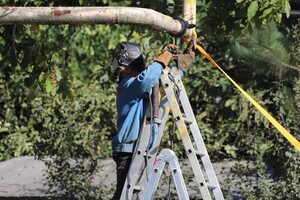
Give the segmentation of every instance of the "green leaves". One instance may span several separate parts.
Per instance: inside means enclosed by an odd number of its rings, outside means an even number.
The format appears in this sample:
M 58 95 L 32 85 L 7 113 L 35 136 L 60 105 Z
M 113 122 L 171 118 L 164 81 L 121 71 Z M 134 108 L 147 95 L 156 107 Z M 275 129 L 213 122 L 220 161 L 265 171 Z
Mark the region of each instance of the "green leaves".
M 45 83 L 45 89 L 47 93 L 50 93 L 54 87 L 52 83 L 52 80 L 50 76 L 47 76 Z
M 30 114 L 34 120 L 33 128 L 39 131 L 40 140 L 34 142 L 35 150 L 35 155 L 40 159 L 47 159 L 50 186 L 50 192 L 56 193 L 57 185 L 61 185 L 65 192 L 74 196 L 80 199 L 89 197 L 94 199 L 94 195 L 99 195 L 99 191 L 102 187 L 96 186 L 91 183 L 93 173 L 99 169 L 99 163 L 97 159 L 100 157 L 107 157 L 111 155 L 110 138 L 111 134 L 115 132 L 115 116 L 116 118 L 114 86 L 104 91 L 99 84 L 99 79 L 94 79 L 91 84 L 85 85 L 76 81 L 72 87 L 75 91 L 73 100 L 58 98 L 59 96 L 54 98 L 50 98 L 45 95 L 41 98 L 37 98 L 31 102 L 32 110 Z M 59 88 L 67 87 L 68 83 L 62 78 L 59 82 Z M 51 156 L 51 161 L 48 160 Z
M 281 23 L 283 9 L 286 13 L 286 16 L 289 17 L 290 13 L 290 5 L 288 0 L 235 0 L 223 2 L 213 0 L 204 6 L 204 10 L 208 11 L 201 21 L 201 27 L 206 33 L 215 35 L 215 37 L 221 37 L 225 33 L 236 36 L 240 34 L 242 30 L 246 28 L 251 30 L 253 23 L 256 26 L 266 26 L 270 23 L 275 20 L 277 23 Z M 223 19 L 221 20 L 215 20 L 217 19 Z
M 237 158 L 237 148 L 234 146 L 229 145 L 225 145 L 224 148 L 226 153 L 232 157 L 233 158 Z
M 247 10 L 247 21 L 248 19 L 249 23 L 256 14 L 258 10 L 259 6 L 257 1 L 252 1 Z
M 264 18 L 270 14 L 271 14 L 271 13 L 273 9 L 274 8 L 268 8 L 264 10 L 263 11 L 263 12 L 261 16 L 259 17 L 260 19 Z
M 242 35 L 235 40 L 234 51 L 235 55 L 240 57 L 244 59 L 251 67 L 255 67 L 255 70 L 260 70 L 264 67 L 268 67 L 274 70 L 267 72 L 276 75 L 281 69 L 281 73 L 284 73 L 286 69 L 285 68 L 289 66 L 290 57 L 289 53 L 285 47 L 287 42 L 283 34 L 279 32 L 275 23 L 271 23 L 268 27 L 262 28 L 256 31 L 249 32 L 245 30 Z
M 58 82 L 63 78 L 62 75 L 61 71 L 57 66 L 55 67 L 54 68 L 54 72 L 53 72 L 55 75 L 55 81 Z
M 73 100 L 74 95 L 71 86 L 71 84 L 66 75 L 69 73 L 65 71 L 67 70 L 63 70 L 65 76 L 62 75 L 62 71 L 56 66 L 50 73 L 46 74 L 45 79 L 44 86 L 45 84 L 45 90 L 47 94 L 51 94 L 51 96 L 56 96 L 58 92 L 58 94 L 62 94 L 62 96 L 65 100 L 65 98 L 69 98 Z
M 289 3 L 289 0 L 285 0 L 284 3 L 284 10 L 286 13 L 287 18 L 291 17 L 290 16 L 291 7 Z

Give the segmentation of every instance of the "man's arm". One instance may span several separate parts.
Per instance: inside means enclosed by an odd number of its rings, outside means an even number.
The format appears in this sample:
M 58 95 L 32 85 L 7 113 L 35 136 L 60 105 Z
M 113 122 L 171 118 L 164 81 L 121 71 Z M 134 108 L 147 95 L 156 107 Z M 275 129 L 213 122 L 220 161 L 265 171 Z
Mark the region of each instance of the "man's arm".
M 134 90 L 136 94 L 143 95 L 145 94 L 143 93 L 149 92 L 153 86 L 157 83 L 160 77 L 160 75 L 163 69 L 163 67 L 160 63 L 156 62 L 154 62 L 151 64 L 143 71 L 137 76 L 136 76 L 131 84 L 131 85 L 130 89 Z

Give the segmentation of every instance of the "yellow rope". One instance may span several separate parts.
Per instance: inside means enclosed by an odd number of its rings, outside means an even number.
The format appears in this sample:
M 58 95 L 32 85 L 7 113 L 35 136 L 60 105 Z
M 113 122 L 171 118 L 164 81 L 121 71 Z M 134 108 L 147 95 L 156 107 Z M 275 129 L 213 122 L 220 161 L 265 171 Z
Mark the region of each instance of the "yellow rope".
M 197 45 L 197 49 L 215 66 L 227 77 L 242 94 L 259 110 L 273 125 L 295 148 L 300 152 L 300 142 L 291 134 L 280 124 L 279 124 L 277 120 L 272 117 L 262 106 L 258 103 L 245 91 L 222 69 L 211 57 L 201 46 Z M 195 38 L 197 37 L 195 31 L 191 32 L 194 33 L 191 35 Z

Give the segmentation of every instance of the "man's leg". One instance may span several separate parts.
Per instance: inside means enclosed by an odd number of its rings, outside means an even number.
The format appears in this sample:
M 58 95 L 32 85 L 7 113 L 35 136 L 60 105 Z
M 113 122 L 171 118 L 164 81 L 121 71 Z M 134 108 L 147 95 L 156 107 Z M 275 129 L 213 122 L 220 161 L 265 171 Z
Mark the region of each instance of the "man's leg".
M 114 194 L 113 200 L 119 200 L 121 196 L 124 184 L 128 173 L 132 158 L 132 153 L 114 153 L 113 156 L 113 160 L 114 160 L 116 164 L 117 174 L 117 183 L 116 190 Z

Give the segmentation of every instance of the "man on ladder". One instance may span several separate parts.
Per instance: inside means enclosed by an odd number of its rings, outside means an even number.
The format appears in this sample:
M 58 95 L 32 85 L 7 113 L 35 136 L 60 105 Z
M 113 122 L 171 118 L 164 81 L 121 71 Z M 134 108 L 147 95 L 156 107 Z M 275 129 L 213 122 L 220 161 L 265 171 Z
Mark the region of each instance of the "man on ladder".
M 152 89 L 158 81 L 163 70 L 168 67 L 169 62 L 173 58 L 174 54 L 177 50 L 177 46 L 173 44 L 170 44 L 163 47 L 162 52 L 155 60 L 155 61 L 146 68 L 144 60 L 138 44 L 128 42 L 124 42 L 120 44 L 121 49 L 117 53 L 113 62 L 113 68 L 114 74 L 118 77 L 117 98 L 117 134 L 115 134 L 112 140 L 113 158 L 117 166 L 117 184 L 115 193 L 113 199 L 118 200 L 120 198 L 126 178 L 131 162 L 134 149 L 139 136 L 146 112 L 149 105 Z M 178 57 L 179 69 L 186 71 L 190 67 L 196 56 L 196 44 L 204 46 L 202 42 L 203 37 L 200 37 L 196 40 L 192 40 L 182 54 L 176 55 Z M 157 124 L 153 123 L 152 131 L 157 130 Z

